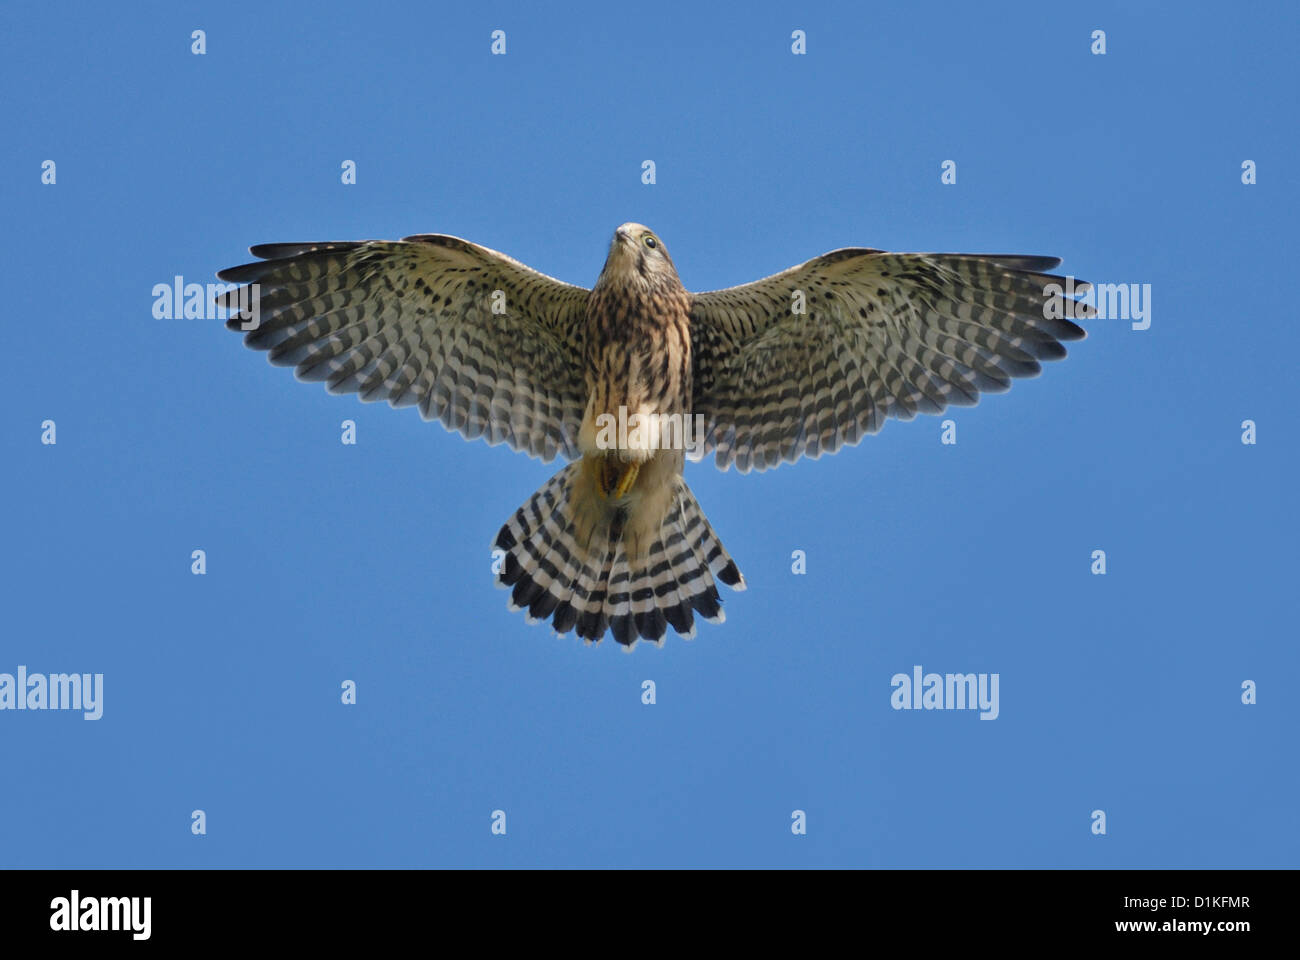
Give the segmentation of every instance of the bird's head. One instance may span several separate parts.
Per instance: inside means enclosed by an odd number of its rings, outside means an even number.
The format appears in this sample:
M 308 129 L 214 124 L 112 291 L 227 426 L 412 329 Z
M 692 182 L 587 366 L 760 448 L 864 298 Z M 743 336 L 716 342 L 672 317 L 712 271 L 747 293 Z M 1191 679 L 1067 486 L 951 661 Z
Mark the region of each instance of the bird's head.
M 618 227 L 612 239 L 607 259 L 601 275 L 602 279 L 618 281 L 625 284 L 633 283 L 651 288 L 680 287 L 680 282 L 674 265 L 659 236 L 643 225 L 629 222 Z

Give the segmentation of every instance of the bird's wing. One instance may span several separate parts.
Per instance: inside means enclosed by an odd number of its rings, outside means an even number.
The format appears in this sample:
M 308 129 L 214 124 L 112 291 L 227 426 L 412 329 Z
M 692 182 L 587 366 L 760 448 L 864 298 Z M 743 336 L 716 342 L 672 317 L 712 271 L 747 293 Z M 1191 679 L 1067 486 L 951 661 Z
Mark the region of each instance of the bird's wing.
M 220 280 L 258 286 L 259 298 L 253 302 L 245 288 L 222 295 L 217 304 L 230 310 L 258 303 L 257 325 L 233 313 L 226 326 L 246 330 L 245 344 L 268 352 L 272 364 L 295 367 L 298 379 L 325 382 L 331 393 L 357 392 L 363 401 L 387 400 L 394 407 L 418 405 L 424 419 L 436 419 L 469 439 L 481 437 L 550 461 L 558 454 L 577 457 L 577 434 L 585 408 L 583 317 L 589 291 L 546 276 L 496 251 L 447 235 L 418 235 L 395 241 L 266 244 L 250 248 L 261 261 L 219 271 Z
M 1057 258 L 1009 255 L 903 254 L 846 247 L 752 283 L 693 296 L 694 412 L 705 417 L 705 454 L 713 450 L 719 469 L 763 470 L 805 455 L 815 458 L 878 431 L 887 417 L 909 420 L 919 413 L 938 413 L 948 405 L 974 405 L 980 392 L 1007 391 L 1012 378 L 1037 375 L 1041 361 L 1064 357 L 1062 342 L 1086 335 L 1071 319 L 1092 316 L 1092 311 L 1066 294 L 1066 279 L 1044 273 L 1061 263 Z M 1082 294 L 1089 284 L 1075 280 L 1073 291 Z

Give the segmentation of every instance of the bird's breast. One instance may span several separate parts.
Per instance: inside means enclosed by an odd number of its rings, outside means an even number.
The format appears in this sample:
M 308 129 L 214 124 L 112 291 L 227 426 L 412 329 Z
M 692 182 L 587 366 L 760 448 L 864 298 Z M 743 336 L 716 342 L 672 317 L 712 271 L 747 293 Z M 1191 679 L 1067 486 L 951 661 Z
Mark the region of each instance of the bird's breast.
M 598 286 L 589 301 L 587 374 L 589 398 L 578 442 L 585 453 L 609 450 L 610 426 L 614 427 L 613 449 L 642 459 L 670 442 L 674 424 L 691 415 L 691 355 L 688 294 Z

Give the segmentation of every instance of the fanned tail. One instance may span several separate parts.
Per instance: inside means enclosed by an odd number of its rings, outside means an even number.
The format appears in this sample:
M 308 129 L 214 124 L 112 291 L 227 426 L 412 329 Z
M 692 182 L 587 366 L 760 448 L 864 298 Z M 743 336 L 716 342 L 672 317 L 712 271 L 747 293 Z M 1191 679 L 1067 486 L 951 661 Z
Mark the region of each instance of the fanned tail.
M 742 591 L 746 581 L 712 529 L 696 499 L 680 475 L 672 478 L 674 484 L 654 540 L 642 554 L 631 556 L 625 533 L 633 504 L 596 500 L 582 482 L 582 462 L 567 465 L 541 487 L 502 527 L 493 546 L 502 552 L 496 584 L 511 589 L 510 609 L 525 610 L 529 623 L 550 619 L 558 635 L 573 631 L 587 642 L 599 642 L 608 631 L 629 650 L 642 638 L 661 645 L 669 626 L 688 640 L 695 636 L 695 614 L 719 624 L 725 619 L 716 580 Z M 578 521 L 595 513 L 595 520 Z

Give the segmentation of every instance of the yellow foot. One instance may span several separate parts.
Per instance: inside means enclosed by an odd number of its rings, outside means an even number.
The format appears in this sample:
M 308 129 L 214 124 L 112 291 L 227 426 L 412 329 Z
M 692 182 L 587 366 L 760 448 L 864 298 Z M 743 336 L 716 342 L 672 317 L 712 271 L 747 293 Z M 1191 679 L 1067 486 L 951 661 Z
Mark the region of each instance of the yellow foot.
M 617 499 L 625 497 L 634 484 L 639 473 L 640 463 L 635 461 L 620 465 L 611 458 L 605 462 L 602 474 L 602 481 L 603 491 L 608 498 Z
M 628 493 L 635 482 L 638 475 L 640 466 L 639 462 L 634 461 L 625 466 L 614 492 L 614 498 L 622 498 Z

